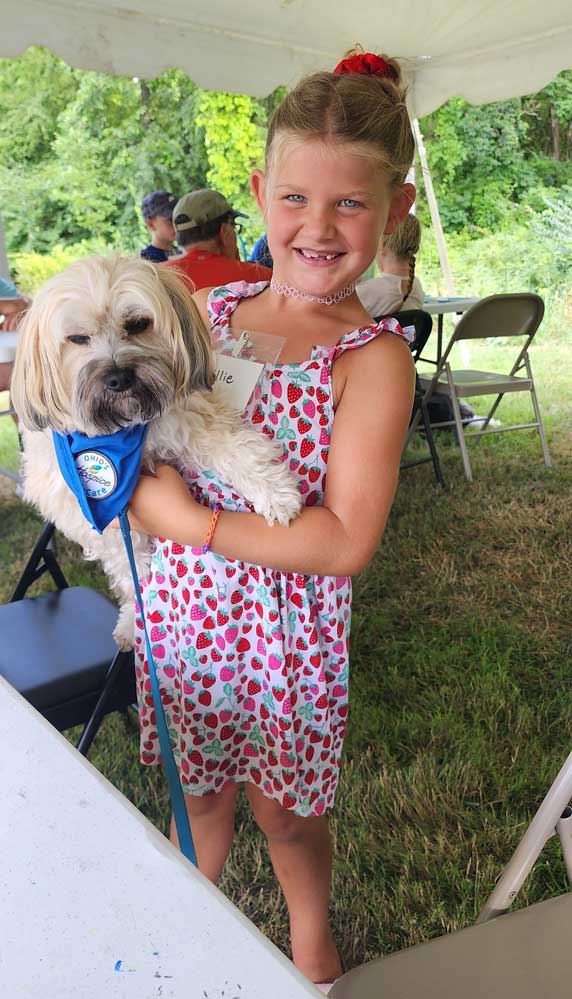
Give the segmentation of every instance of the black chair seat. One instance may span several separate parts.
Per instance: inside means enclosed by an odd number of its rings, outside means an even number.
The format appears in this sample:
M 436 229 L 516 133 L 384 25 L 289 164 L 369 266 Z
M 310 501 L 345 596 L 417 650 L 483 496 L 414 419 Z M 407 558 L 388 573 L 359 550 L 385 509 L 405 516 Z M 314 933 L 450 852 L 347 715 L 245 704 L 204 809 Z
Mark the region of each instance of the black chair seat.
M 82 587 L 69 587 L 64 589 L 0 606 L 0 674 L 20 692 L 36 709 L 61 730 L 84 722 L 95 706 L 117 651 L 112 635 L 117 618 L 117 608 L 108 598 L 94 590 Z M 133 669 L 128 669 L 120 676 L 110 696 L 105 712 L 122 708 L 136 700 Z

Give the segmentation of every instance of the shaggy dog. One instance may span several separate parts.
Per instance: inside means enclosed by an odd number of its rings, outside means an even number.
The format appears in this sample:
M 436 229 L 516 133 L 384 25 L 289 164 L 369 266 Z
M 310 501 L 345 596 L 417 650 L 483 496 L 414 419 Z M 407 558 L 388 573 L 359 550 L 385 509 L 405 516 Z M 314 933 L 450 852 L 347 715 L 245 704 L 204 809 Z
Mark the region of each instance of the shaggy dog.
M 150 424 L 143 450 L 143 468 L 149 472 L 161 461 L 183 468 L 212 470 L 250 503 L 270 523 L 286 524 L 299 512 L 301 504 L 297 486 L 282 458 L 281 449 L 224 405 L 220 390 L 213 389 L 214 361 L 209 334 L 188 291 L 176 274 L 139 259 L 94 257 L 80 261 L 47 282 L 35 298 L 21 329 L 10 395 L 23 426 L 23 463 L 24 497 L 67 536 L 81 545 L 88 559 L 100 559 L 121 605 L 114 637 L 122 649 L 132 647 L 134 631 L 134 591 L 121 533 L 111 528 L 98 535 L 85 520 L 76 499 L 59 472 L 51 430 L 66 434 L 76 430 L 90 436 L 110 434 L 127 425 Z M 139 577 L 147 575 L 151 548 L 149 536 L 133 531 L 133 544 Z

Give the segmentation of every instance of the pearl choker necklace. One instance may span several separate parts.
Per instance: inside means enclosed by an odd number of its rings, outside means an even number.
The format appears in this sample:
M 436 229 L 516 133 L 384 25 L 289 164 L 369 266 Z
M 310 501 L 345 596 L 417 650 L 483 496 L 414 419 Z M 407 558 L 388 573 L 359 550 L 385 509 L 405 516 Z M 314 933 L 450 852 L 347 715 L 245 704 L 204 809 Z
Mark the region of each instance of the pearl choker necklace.
M 306 302 L 315 302 L 320 304 L 329 305 L 337 304 L 352 295 L 355 290 L 355 283 L 350 284 L 345 288 L 330 295 L 320 296 L 309 294 L 284 283 L 277 281 L 273 276 L 270 282 L 270 288 L 278 294 Z

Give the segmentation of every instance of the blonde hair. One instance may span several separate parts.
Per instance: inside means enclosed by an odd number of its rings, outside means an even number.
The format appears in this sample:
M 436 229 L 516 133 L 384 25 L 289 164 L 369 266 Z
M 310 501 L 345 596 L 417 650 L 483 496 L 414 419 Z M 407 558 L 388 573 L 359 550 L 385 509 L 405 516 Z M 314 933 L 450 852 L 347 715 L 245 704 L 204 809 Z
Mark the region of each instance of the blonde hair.
M 414 156 L 414 140 L 405 101 L 406 90 L 403 84 L 399 63 L 383 55 L 391 71 L 391 77 L 352 73 L 318 72 L 303 79 L 285 98 L 273 114 L 269 124 L 266 147 L 266 173 L 271 173 L 280 151 L 282 137 L 302 137 L 347 143 L 378 160 L 389 175 L 390 184 L 397 186 L 404 182 Z
M 421 227 L 417 217 L 409 213 L 392 233 L 382 236 L 380 243 L 380 250 L 387 249 L 397 258 L 407 260 L 409 265 L 409 275 L 405 293 L 397 311 L 403 308 L 405 302 L 411 293 L 415 277 L 416 255 L 420 247 L 421 235 Z

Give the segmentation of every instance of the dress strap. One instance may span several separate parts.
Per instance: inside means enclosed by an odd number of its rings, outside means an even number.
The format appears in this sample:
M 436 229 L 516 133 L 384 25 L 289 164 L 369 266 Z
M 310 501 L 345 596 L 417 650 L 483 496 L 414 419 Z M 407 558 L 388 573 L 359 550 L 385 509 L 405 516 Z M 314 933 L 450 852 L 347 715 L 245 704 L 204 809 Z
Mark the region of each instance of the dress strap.
M 333 349 L 332 361 L 341 355 L 345 350 L 360 347 L 374 339 L 382 333 L 389 332 L 405 339 L 409 344 L 415 340 L 415 330 L 411 327 L 402 328 L 396 319 L 388 317 L 378 322 L 349 332 L 343 335 Z
M 255 296 L 265 289 L 268 284 L 267 280 L 251 284 L 245 281 L 239 281 L 211 289 L 207 299 L 207 309 L 210 322 L 213 328 L 219 327 L 221 328 L 230 325 L 230 317 L 242 299 Z

